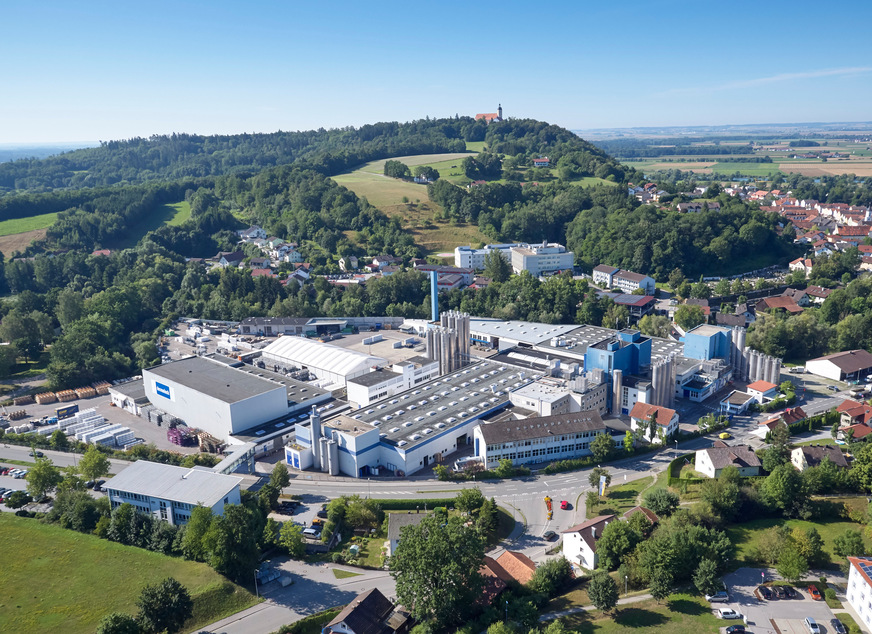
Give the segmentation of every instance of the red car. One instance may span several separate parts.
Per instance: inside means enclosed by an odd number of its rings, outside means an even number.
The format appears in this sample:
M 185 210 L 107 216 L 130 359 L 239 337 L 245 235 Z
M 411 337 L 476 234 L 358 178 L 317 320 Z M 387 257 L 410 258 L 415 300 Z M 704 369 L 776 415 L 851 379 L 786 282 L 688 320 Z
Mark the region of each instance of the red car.
M 818 601 L 822 600 L 822 596 L 816 586 L 810 585 L 807 589 L 812 599 Z
M 570 508 L 569 502 L 564 500 L 560 502 L 560 507 L 562 510 L 566 510 Z

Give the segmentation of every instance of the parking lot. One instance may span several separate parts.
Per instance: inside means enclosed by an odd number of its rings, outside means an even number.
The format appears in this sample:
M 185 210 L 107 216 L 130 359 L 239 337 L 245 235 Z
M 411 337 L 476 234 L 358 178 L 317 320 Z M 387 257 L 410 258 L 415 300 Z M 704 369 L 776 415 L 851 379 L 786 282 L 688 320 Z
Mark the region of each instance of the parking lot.
M 810 634 L 802 621 L 807 617 L 814 618 L 820 629 L 821 634 L 834 634 L 829 622 L 835 616 L 825 601 L 813 601 L 805 589 L 797 588 L 797 597 L 792 599 L 759 600 L 754 593 L 762 578 L 760 569 L 743 568 L 723 578 L 730 592 L 730 602 L 713 605 L 713 608 L 726 607 L 731 608 L 744 616 L 747 631 L 761 634 Z M 773 576 L 767 572 L 766 581 L 773 581 Z M 728 626 L 734 623 L 725 621 L 723 625 Z

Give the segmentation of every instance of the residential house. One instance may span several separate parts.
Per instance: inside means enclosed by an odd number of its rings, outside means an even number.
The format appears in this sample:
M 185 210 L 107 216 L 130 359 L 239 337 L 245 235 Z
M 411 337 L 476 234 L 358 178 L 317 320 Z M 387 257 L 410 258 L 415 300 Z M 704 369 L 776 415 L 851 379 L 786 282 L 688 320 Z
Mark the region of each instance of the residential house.
M 872 271 L 872 256 L 863 255 L 860 260 L 859 270 L 864 271 Z
M 813 261 L 809 258 L 797 258 L 789 263 L 789 269 L 792 271 L 797 271 L 799 270 L 804 272 L 806 276 L 810 276 L 813 266 Z
M 872 427 L 866 424 L 859 423 L 857 424 L 840 428 L 838 435 L 839 439 L 847 441 L 850 435 L 851 440 L 857 441 L 865 440 L 868 435 L 872 433 Z
M 866 557 L 848 557 L 849 569 L 847 588 L 847 596 L 848 602 L 862 622 L 862 631 L 872 630 L 872 558 Z
M 756 321 L 756 312 L 755 307 L 747 303 L 738 303 L 735 310 L 735 314 L 743 316 L 745 320 L 746 327 Z
M 289 245 L 281 245 L 273 251 L 277 260 L 281 262 L 296 263 L 303 262 L 302 254 L 295 248 Z
M 695 470 L 700 473 L 710 478 L 718 478 L 726 467 L 735 467 L 742 476 L 757 476 L 761 474 L 762 462 L 751 447 L 746 445 L 731 446 L 716 440 L 712 447 L 696 451 L 695 458 Z
M 793 300 L 796 304 L 802 308 L 808 307 L 811 302 L 809 297 L 806 291 L 801 289 L 787 288 L 782 294 L 783 297 L 787 297 Z
M 621 290 L 625 293 L 631 293 L 635 290 L 639 289 L 643 289 L 647 295 L 653 295 L 656 288 L 655 280 L 649 276 L 622 270 L 613 276 L 613 285 Z
M 257 239 L 266 239 L 267 235 L 264 229 L 256 225 L 252 225 L 246 229 L 237 232 L 242 241 L 248 242 Z
M 266 246 L 270 249 L 274 249 L 286 242 L 283 239 L 273 236 L 266 239 Z
M 508 583 L 514 579 L 492 558 L 488 556 L 484 556 L 483 563 L 479 569 L 479 573 L 482 579 L 482 593 L 474 603 L 483 606 L 488 606 L 508 587 Z
M 855 226 L 839 225 L 835 230 L 833 234 L 854 239 L 859 243 L 865 238 L 870 236 L 870 232 L 872 232 L 872 227 L 865 225 Z
M 848 466 L 846 458 L 840 449 L 834 446 L 828 445 L 813 445 L 809 446 L 802 446 L 794 448 L 791 452 L 791 464 L 801 472 L 810 467 L 819 466 L 822 461 L 827 458 L 836 466 L 842 468 L 847 468 Z
M 613 287 L 613 276 L 619 272 L 619 268 L 603 264 L 601 264 L 594 267 L 592 277 L 593 284 L 607 289 Z
M 321 634 L 405 634 L 411 630 L 414 621 L 408 612 L 401 607 L 397 607 L 376 588 L 371 588 L 355 598 L 321 630 Z
M 692 202 L 688 203 L 678 203 L 676 206 L 677 211 L 681 213 L 697 213 L 702 211 L 703 207 L 703 203 L 697 202 Z
M 625 512 L 622 516 L 622 520 L 629 521 L 635 514 L 641 513 L 649 520 L 652 525 L 659 523 L 659 517 L 652 511 L 646 507 L 638 506 L 634 506 L 634 507 Z
M 746 392 L 759 404 L 763 404 L 768 401 L 773 399 L 777 396 L 778 386 L 772 383 L 763 380 L 759 380 L 747 385 Z
M 251 274 L 252 278 L 261 277 L 269 277 L 273 278 L 277 277 L 276 273 L 272 269 L 268 268 L 257 268 L 253 269 Z
M 358 258 L 355 256 L 350 256 L 347 258 L 344 257 L 339 259 L 338 264 L 341 270 L 344 272 L 358 269 Z
M 107 249 L 99 249 L 101 250 L 96 250 L 92 252 L 91 256 L 105 256 L 107 257 L 111 255 L 111 250 Z
M 252 257 L 249 261 L 249 268 L 253 269 L 257 269 L 270 268 L 271 264 L 270 258 L 266 257 Z
M 836 411 L 840 414 L 840 426 L 844 427 L 859 424 L 872 424 L 872 406 L 852 400 L 845 400 L 838 406 Z
M 533 163 L 533 167 L 538 168 L 545 168 L 549 167 L 550 161 L 548 157 L 542 157 L 538 158 L 534 158 L 532 162 Z
M 372 259 L 372 264 L 379 269 L 384 266 L 402 264 L 402 258 L 392 256 L 384 254 L 376 256 Z
M 384 276 L 388 276 L 396 273 L 401 271 L 401 267 L 397 266 L 384 266 L 379 268 L 379 273 Z
M 612 514 L 597 517 L 562 531 L 563 537 L 563 555 L 571 563 L 589 570 L 595 570 L 598 564 L 598 559 L 596 553 L 596 544 L 604 529 L 610 521 L 615 521 L 616 516 Z
M 388 542 L 387 555 L 392 556 L 396 549 L 402 536 L 402 529 L 408 526 L 417 526 L 429 515 L 426 513 L 410 513 L 388 513 Z
M 798 314 L 803 312 L 803 308 L 798 305 L 791 297 L 776 296 L 774 297 L 768 297 L 760 299 L 756 304 L 755 309 L 757 312 L 764 311 L 778 311 L 783 310 L 791 314 Z
M 805 365 L 806 372 L 839 381 L 856 380 L 869 376 L 872 371 L 872 354 L 863 349 L 856 349 L 827 355 L 807 361 Z
M 506 550 L 500 556 L 496 558 L 496 563 L 500 565 L 512 578 L 520 584 L 524 585 L 530 582 L 535 574 L 536 564 L 524 553 Z
M 818 286 L 813 285 L 806 288 L 805 292 L 811 303 L 818 305 L 823 303 L 833 291 L 832 289 L 828 289 Z
M 649 442 L 653 442 L 662 435 L 662 438 L 667 439 L 678 431 L 679 416 L 676 411 L 668 408 L 637 401 L 630 412 L 630 423 L 633 430 L 643 430 L 644 436 Z M 649 421 L 652 415 L 656 415 L 658 428 L 652 433 L 649 428 Z
M 732 328 L 733 327 L 746 327 L 747 323 L 745 317 L 741 315 L 728 314 L 719 312 L 715 316 L 715 325 Z
M 233 252 L 220 252 L 214 257 L 217 262 L 217 265 L 223 268 L 234 267 L 239 267 L 243 262 L 245 255 L 242 251 L 237 251 Z
M 804 420 L 808 417 L 801 407 L 797 407 L 793 408 L 789 408 L 773 417 L 760 423 L 761 426 L 765 426 L 770 430 L 779 424 L 790 425 Z

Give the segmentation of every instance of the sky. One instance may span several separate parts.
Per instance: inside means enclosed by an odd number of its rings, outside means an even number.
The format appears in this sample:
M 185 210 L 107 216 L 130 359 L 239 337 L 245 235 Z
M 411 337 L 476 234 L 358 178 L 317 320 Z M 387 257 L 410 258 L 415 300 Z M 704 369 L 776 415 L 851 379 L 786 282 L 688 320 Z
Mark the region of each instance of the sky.
M 765 123 L 869 121 L 872 117 L 872 49 L 864 32 L 872 17 L 870 0 L 732 0 L 728 2 L 669 0 L 502 2 L 283 1 L 129 2 L 46 0 L 0 3 L 0 145 L 98 141 L 176 132 L 219 134 L 357 126 L 367 123 L 493 112 L 501 102 L 505 116 L 534 118 L 572 129 Z

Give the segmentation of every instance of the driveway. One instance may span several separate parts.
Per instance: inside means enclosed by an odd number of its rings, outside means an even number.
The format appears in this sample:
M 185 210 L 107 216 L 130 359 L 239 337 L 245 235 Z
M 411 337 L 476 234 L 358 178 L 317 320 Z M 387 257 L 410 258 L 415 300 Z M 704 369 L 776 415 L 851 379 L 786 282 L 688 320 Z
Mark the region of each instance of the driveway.
M 779 580 L 778 575 L 774 571 L 756 568 L 741 568 L 735 572 L 725 576 L 724 580 L 729 590 L 731 601 L 723 605 L 731 608 L 744 615 L 747 628 L 757 634 L 775 634 L 779 631 L 783 634 L 808 634 L 802 622 L 805 617 L 813 617 L 821 628 L 821 634 L 830 634 L 829 621 L 835 616 L 825 602 L 812 600 L 804 589 L 797 589 L 799 596 L 795 599 L 774 599 L 770 601 L 758 600 L 754 594 L 754 590 L 762 581 L 761 573 L 765 573 L 766 581 Z M 826 575 L 836 581 L 837 577 L 832 577 L 832 571 Z M 814 579 L 810 573 L 809 579 Z

